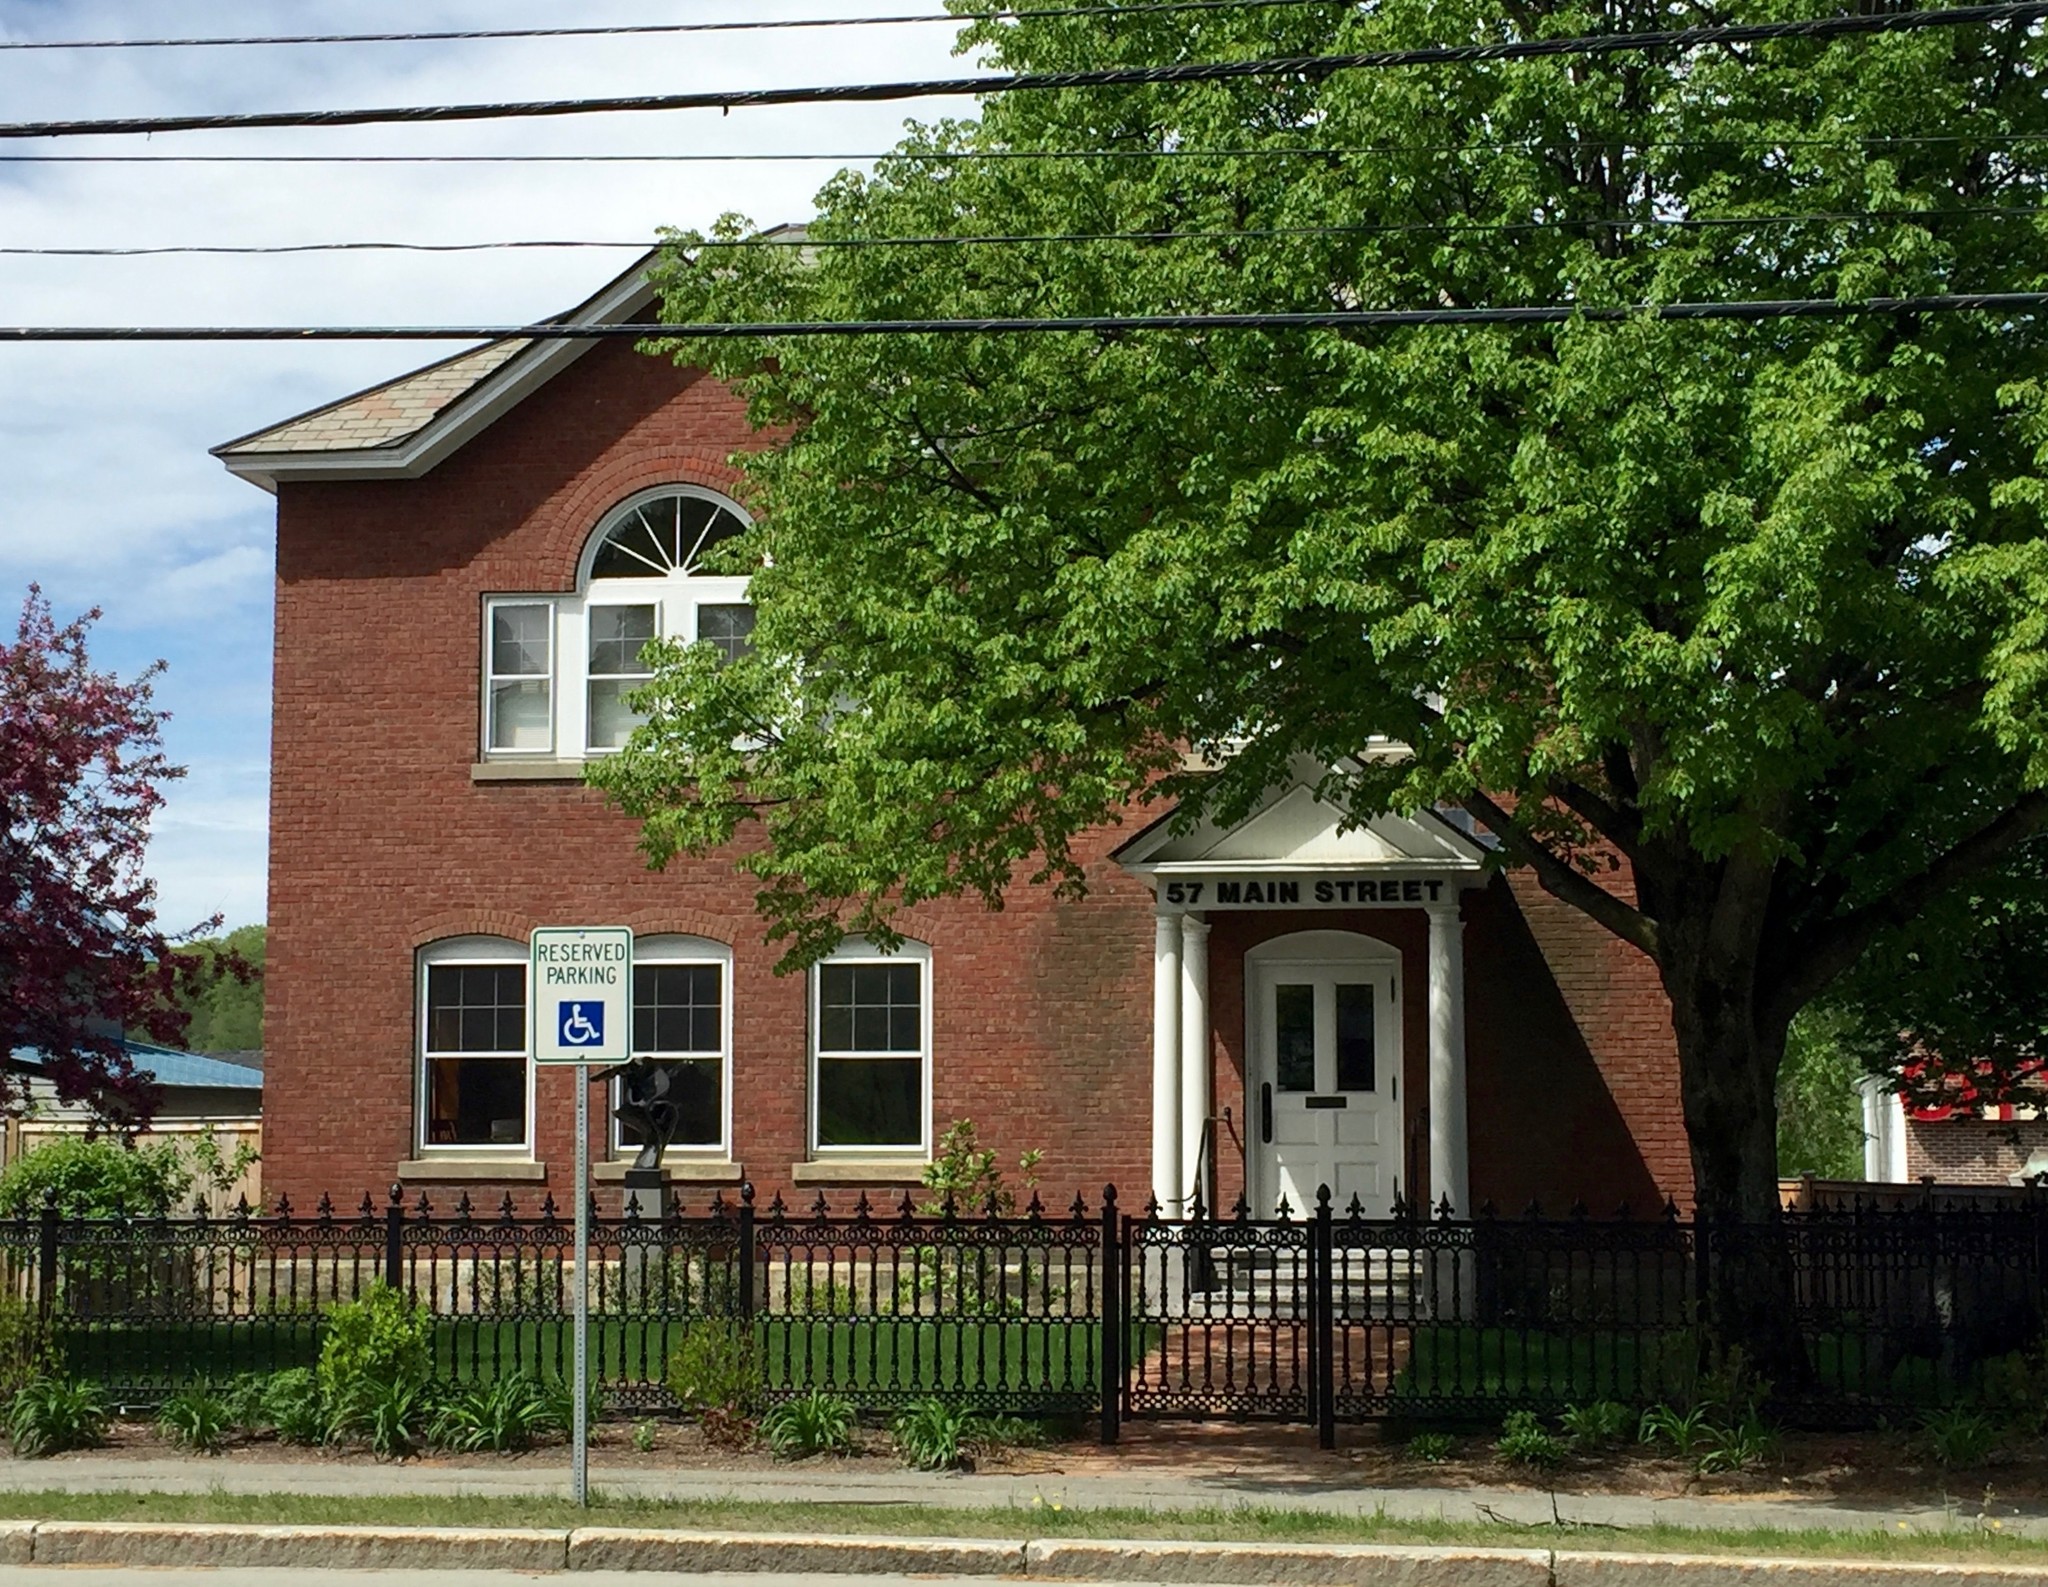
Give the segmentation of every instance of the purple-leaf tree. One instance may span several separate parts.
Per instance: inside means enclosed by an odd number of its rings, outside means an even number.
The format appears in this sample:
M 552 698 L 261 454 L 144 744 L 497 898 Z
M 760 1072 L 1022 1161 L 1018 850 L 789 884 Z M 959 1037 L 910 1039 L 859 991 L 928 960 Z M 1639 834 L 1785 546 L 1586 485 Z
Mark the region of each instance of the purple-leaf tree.
M 38 1048 L 60 1101 L 85 1103 L 101 1125 L 128 1132 L 147 1122 L 161 1101 L 159 1090 L 126 1054 L 119 1038 L 129 1030 L 175 1046 L 189 1020 L 178 995 L 206 970 L 195 956 L 171 952 L 176 942 L 218 925 L 215 920 L 173 939 L 157 926 L 154 886 L 143 869 L 150 818 L 164 801 L 164 785 L 183 774 L 162 752 L 162 714 L 150 705 L 158 662 L 129 682 L 92 668 L 86 638 L 98 609 L 59 627 L 40 588 L 31 584 L 12 643 L 0 638 L 0 1054 Z M 26 1083 L 10 1068 L 0 1072 L 0 1107 L 20 1108 Z

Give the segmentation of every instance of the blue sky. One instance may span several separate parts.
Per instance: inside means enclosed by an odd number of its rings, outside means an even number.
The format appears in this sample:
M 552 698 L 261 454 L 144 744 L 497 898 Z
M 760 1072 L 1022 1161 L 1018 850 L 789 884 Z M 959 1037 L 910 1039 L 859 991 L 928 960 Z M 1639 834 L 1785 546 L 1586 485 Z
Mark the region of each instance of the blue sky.
M 40 582 L 63 617 L 100 606 L 94 658 L 128 676 L 159 657 L 169 664 L 158 690 L 172 756 L 189 769 L 156 826 L 150 855 L 167 930 L 222 914 L 228 927 L 263 919 L 272 570 L 271 498 L 227 474 L 207 453 L 214 444 L 445 354 L 447 347 L 391 345 L 58 346 L 0 346 L 0 590 L 12 609 L 30 581 Z M 701 225 L 734 208 L 764 223 L 802 218 L 833 167 L 807 164 L 362 166 L 0 164 L 0 238 L 15 246 L 118 246 L 347 240 L 467 241 L 538 237 L 649 239 L 658 224 Z M 925 27 L 563 41 L 143 51 L 0 51 L 0 100 L 15 119 L 636 94 L 781 82 L 850 82 L 948 71 L 953 27 Z M 0 323 L 366 323 L 528 320 L 570 306 L 630 261 L 629 253 L 525 251 L 451 256 L 368 254 L 266 258 L 0 259 Z M 1 154 L 404 154 L 871 150 L 899 136 L 904 106 L 827 106 L 420 127 L 195 134 L 0 144 Z M 602 6 L 491 0 L 0 0 L 0 40 L 644 23 L 939 10 L 937 0 L 610 0 Z M 926 118 L 969 112 L 961 101 L 918 107 Z

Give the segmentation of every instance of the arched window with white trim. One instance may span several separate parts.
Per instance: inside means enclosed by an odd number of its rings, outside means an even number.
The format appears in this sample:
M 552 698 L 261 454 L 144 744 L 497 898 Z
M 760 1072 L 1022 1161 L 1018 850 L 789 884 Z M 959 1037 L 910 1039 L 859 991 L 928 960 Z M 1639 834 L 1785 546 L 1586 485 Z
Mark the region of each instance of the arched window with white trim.
M 662 1064 L 670 1079 L 669 1099 L 677 1108 L 677 1126 L 669 1146 L 669 1156 L 725 1159 L 730 1139 L 730 1077 L 732 952 L 727 945 L 708 939 L 682 935 L 637 936 L 634 947 L 632 1052 Z M 613 1117 L 613 1151 L 629 1156 L 641 1146 L 640 1133 Z
M 669 485 L 642 491 L 618 504 L 602 518 L 585 544 L 574 595 L 496 595 L 485 601 L 482 749 L 485 759 L 576 759 L 617 751 L 640 720 L 625 701 L 651 675 L 642 652 L 652 638 L 711 643 L 730 661 L 749 648 L 754 618 L 745 576 L 712 570 L 706 562 L 715 548 L 750 526 L 748 516 L 730 497 L 697 486 Z
M 532 1095 L 528 1057 L 527 948 L 520 942 L 488 935 L 443 939 L 420 950 L 417 956 L 418 1040 L 418 1145 L 423 1155 L 530 1155 Z

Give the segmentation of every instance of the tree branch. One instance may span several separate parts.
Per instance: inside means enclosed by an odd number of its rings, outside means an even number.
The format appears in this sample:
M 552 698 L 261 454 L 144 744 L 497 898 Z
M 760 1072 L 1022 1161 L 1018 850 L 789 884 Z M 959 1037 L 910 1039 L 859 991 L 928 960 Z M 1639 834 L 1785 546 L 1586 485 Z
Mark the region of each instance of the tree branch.
M 1769 1013 L 1787 1020 L 1847 969 L 1883 929 L 1909 921 L 1937 896 L 1999 859 L 2008 851 L 2048 825 L 2048 790 L 2037 790 L 2021 797 L 1999 816 L 1873 901 L 1795 936 L 1782 962 L 1791 967 L 1768 1001 Z
M 1654 921 L 1575 869 L 1553 852 L 1516 827 L 1511 816 L 1491 798 L 1476 791 L 1463 797 L 1462 806 L 1494 834 L 1511 857 L 1531 867 L 1544 890 L 1585 914 L 1625 942 L 1657 959 L 1661 936 Z

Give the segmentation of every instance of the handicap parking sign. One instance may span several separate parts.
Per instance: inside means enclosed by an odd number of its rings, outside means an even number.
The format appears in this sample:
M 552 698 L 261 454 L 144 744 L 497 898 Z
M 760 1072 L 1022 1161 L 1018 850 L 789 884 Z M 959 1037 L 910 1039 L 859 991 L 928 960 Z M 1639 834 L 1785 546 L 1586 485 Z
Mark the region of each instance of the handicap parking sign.
M 560 1045 L 566 1048 L 584 1048 L 601 1047 L 604 1043 L 605 1005 L 600 1001 L 563 1001 L 558 1004 L 558 1026 Z

